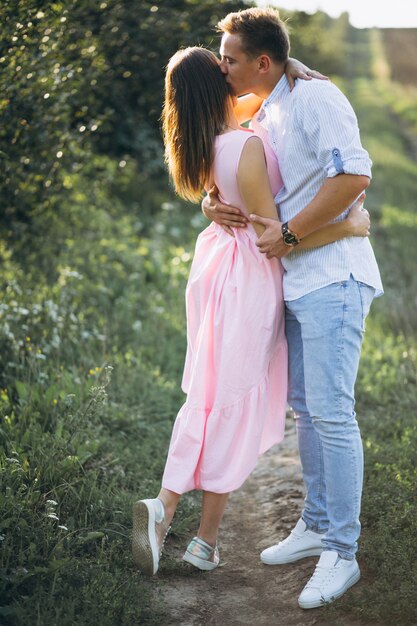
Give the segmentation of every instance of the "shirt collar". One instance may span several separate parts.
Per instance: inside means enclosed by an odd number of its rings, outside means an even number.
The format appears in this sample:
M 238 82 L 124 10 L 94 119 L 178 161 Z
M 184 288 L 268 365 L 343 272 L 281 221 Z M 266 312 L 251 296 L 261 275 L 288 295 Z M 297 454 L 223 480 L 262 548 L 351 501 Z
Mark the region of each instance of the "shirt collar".
M 274 102 L 281 99 L 285 93 L 289 90 L 289 86 L 287 78 L 285 74 L 284 74 L 277 83 L 274 88 L 269 95 L 264 101 L 259 111 L 258 117 L 258 121 L 262 121 L 265 116 L 265 110 Z

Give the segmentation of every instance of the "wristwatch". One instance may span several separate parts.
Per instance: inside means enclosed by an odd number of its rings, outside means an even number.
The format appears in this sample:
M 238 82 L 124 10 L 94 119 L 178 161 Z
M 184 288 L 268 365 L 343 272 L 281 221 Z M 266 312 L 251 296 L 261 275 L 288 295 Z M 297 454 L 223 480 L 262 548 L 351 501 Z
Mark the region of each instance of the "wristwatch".
M 282 224 L 281 228 L 284 242 L 287 246 L 294 247 L 298 244 L 300 243 L 301 239 L 292 231 L 288 228 L 288 222 L 286 222 Z

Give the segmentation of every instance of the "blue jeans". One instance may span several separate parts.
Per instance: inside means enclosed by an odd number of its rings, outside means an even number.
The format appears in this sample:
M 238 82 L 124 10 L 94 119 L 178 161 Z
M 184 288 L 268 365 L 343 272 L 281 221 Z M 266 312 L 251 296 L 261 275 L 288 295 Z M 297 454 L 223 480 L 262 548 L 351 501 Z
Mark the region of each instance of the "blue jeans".
M 354 387 L 358 369 L 365 322 L 375 291 L 372 287 L 356 281 L 351 276 L 349 280 L 332 284 L 312 292 L 296 300 L 286 302 L 286 329 L 289 351 L 289 403 L 296 416 L 298 442 L 306 493 L 302 517 L 309 529 L 323 534 L 324 549 L 337 551 L 340 557 L 352 560 L 357 550 L 357 542 L 360 532 L 359 518 L 363 476 L 363 454 L 361 438 L 354 408 Z

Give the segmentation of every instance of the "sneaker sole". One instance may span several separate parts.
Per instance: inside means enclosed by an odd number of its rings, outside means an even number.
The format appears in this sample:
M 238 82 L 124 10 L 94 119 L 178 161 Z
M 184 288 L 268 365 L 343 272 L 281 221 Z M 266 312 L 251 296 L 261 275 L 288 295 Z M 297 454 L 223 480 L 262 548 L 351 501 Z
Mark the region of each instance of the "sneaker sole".
M 268 559 L 268 557 L 260 557 L 262 562 L 267 565 L 278 565 L 291 563 L 309 557 L 320 556 L 324 548 L 320 547 L 321 548 L 313 548 L 295 553 L 279 559 L 275 558 Z
M 139 501 L 133 504 L 133 521 L 132 544 L 132 550 L 133 560 L 135 564 L 142 573 L 151 576 L 157 573 L 158 566 L 158 558 L 156 540 L 154 536 L 155 522 L 153 511 L 150 511 L 144 502 Z
M 306 609 L 319 608 L 334 601 L 339 598 L 350 588 L 359 581 L 360 577 L 360 572 L 361 571 L 357 570 L 339 591 L 334 594 L 327 600 L 322 597 L 319 601 L 298 601 L 300 608 Z

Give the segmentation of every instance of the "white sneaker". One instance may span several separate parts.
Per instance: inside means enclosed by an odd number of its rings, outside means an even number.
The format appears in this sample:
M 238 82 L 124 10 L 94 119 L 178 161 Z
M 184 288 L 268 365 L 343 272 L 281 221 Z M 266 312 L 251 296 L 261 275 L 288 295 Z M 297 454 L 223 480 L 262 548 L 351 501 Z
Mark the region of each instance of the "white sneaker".
M 317 565 L 313 575 L 303 590 L 298 600 L 299 606 L 304 609 L 316 608 L 331 602 L 340 597 L 352 586 L 360 579 L 360 571 L 356 559 L 350 560 L 339 558 L 338 553 L 332 550 L 324 550 Z
M 288 537 L 279 543 L 264 550 L 260 556 L 262 562 L 268 565 L 284 564 L 294 562 L 303 558 L 313 556 L 319 556 L 323 550 L 322 540 L 325 535 L 308 530 L 304 520 L 300 519 Z
M 149 575 L 155 575 L 158 570 L 160 555 L 165 538 L 169 528 L 164 524 L 165 514 L 164 505 L 159 498 L 137 501 L 133 506 L 133 527 L 132 544 L 133 560 L 142 573 Z
M 195 536 L 194 539 L 190 542 L 184 555 L 183 556 L 183 560 L 193 565 L 199 569 L 205 571 L 210 571 L 218 567 L 220 559 L 217 545 L 213 547 L 200 538 Z

